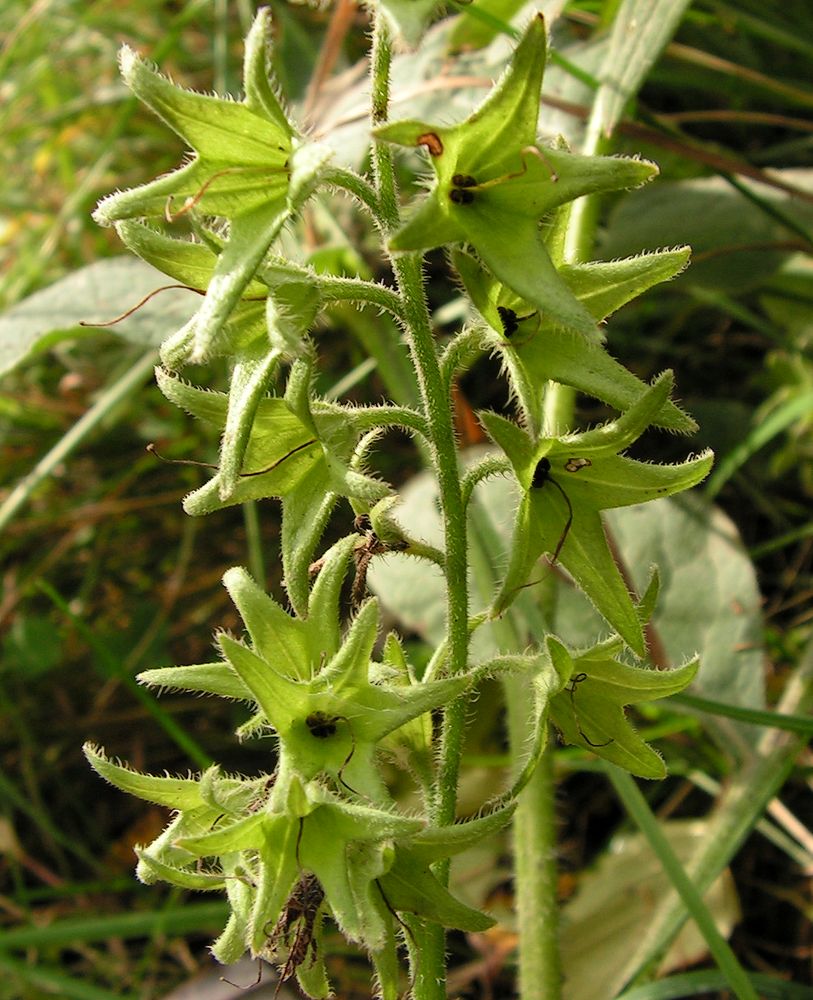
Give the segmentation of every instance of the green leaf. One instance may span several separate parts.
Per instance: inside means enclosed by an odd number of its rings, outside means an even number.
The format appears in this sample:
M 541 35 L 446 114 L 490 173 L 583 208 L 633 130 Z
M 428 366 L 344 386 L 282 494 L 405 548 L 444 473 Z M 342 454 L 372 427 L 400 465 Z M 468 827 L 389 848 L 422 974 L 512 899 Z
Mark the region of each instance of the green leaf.
M 79 322 L 108 322 L 166 283 L 162 274 L 146 264 L 126 257 L 114 257 L 81 268 L 50 286 L 22 300 L 0 316 L 0 376 L 26 360 L 65 340 L 99 335 L 96 329 L 79 327 Z M 137 344 L 156 346 L 193 313 L 198 304 L 194 295 L 183 290 L 168 290 L 146 303 L 128 318 L 109 328 L 109 332 Z
M 258 345 L 257 349 L 240 353 L 235 359 L 230 378 L 227 414 L 220 448 L 219 491 L 222 499 L 227 499 L 239 482 L 257 411 L 279 366 L 280 357 L 277 351 L 269 350 L 265 345 Z
M 745 550 L 735 525 L 724 513 L 694 494 L 610 514 L 609 522 L 635 584 L 641 588 L 648 567 L 655 560 L 661 568 L 663 582 L 659 604 L 652 619 L 671 662 L 678 662 L 699 652 L 703 668 L 693 690 L 725 702 L 761 709 L 765 707 L 764 642 L 761 596 L 754 567 Z M 716 728 L 728 751 L 733 748 L 729 723 L 718 727 L 707 718 Z M 753 727 L 736 727 L 749 744 L 755 739 Z
M 580 874 L 576 893 L 564 906 L 562 915 L 566 930 L 562 937 L 562 959 L 565 978 L 564 1000 L 607 1000 L 609 984 L 622 975 L 630 941 L 638 939 L 647 929 L 653 910 L 670 890 L 671 885 L 657 856 L 641 834 L 626 832 L 614 836 L 591 869 Z M 706 905 L 713 914 L 722 933 L 728 934 L 739 919 L 738 896 L 729 872 L 724 872 L 705 896 Z M 662 821 L 662 829 L 676 853 L 686 863 L 708 834 L 708 824 L 702 820 Z M 660 969 L 661 973 L 706 959 L 707 950 L 704 940 L 693 923 L 688 923 L 670 949 Z
M 629 194 L 615 205 L 599 240 L 601 255 L 607 257 L 626 256 L 654 245 L 691 244 L 695 258 L 691 268 L 679 280 L 682 287 L 697 286 L 719 293 L 739 293 L 766 284 L 794 251 L 784 248 L 788 240 L 788 227 L 720 176 L 665 182 Z M 813 226 L 813 206 L 789 193 L 772 189 L 751 181 L 741 181 L 744 193 L 764 199 L 769 209 L 775 208 L 809 229 Z M 810 191 L 813 175 L 808 168 L 774 172 L 781 182 Z
M 638 91 L 661 52 L 675 32 L 691 0 L 667 0 L 658 5 L 658 17 L 653 17 L 651 5 L 647 0 L 623 0 L 613 18 L 609 48 L 605 63 L 600 72 L 601 85 L 597 93 L 592 114 L 596 116 L 605 135 L 610 136 L 623 113 L 627 103 Z
M 121 790 L 140 798 L 173 809 L 190 809 L 202 804 L 198 780 L 166 777 L 143 774 L 109 760 L 102 751 L 90 743 L 86 743 L 83 748 L 86 758 L 99 775 Z
M 172 690 L 179 690 L 210 694 L 241 701 L 253 700 L 252 694 L 236 673 L 231 665 L 222 661 L 205 664 L 156 668 L 144 671 L 137 675 L 137 681 L 148 686 Z

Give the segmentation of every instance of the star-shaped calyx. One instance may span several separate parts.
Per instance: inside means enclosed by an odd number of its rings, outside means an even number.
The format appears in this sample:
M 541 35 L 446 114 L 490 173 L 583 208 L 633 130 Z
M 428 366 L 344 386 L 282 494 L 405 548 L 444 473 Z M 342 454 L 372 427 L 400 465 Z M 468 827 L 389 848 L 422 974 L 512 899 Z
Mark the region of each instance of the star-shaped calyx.
M 483 331 L 482 347 L 499 355 L 505 367 L 513 393 L 522 412 L 524 423 L 531 429 L 540 429 L 543 423 L 545 389 L 549 380 L 573 387 L 624 411 L 647 391 L 648 385 L 613 358 L 602 344 L 591 342 L 562 328 L 503 283 L 492 277 L 471 254 L 455 251 L 451 260 L 474 305 L 488 326 Z M 690 249 L 685 247 L 614 261 L 602 261 L 560 266 L 558 275 L 598 322 L 655 284 L 671 279 L 686 267 Z M 698 429 L 694 421 L 667 398 L 661 412 L 652 419 L 655 425 L 688 434 Z
M 633 187 L 646 182 L 658 173 L 654 163 L 619 157 L 584 157 L 537 143 L 539 97 L 546 56 L 546 35 L 542 16 L 534 16 L 514 53 L 508 69 L 481 106 L 463 123 L 450 127 L 415 121 L 402 121 L 378 127 L 373 134 L 378 140 L 427 149 L 436 178 L 428 196 L 390 242 L 392 251 L 422 250 L 453 243 L 470 243 L 496 277 L 555 321 L 592 339 L 601 339 L 593 316 L 559 276 L 544 243 L 540 222 L 556 208 L 584 195 Z
M 228 357 L 240 364 L 253 359 L 265 359 L 273 350 L 277 357 L 292 358 L 303 353 L 304 340 L 322 304 L 317 274 L 310 269 L 279 258 L 266 259 L 242 292 L 239 300 L 217 334 L 210 339 L 208 357 Z M 223 247 L 223 238 L 213 231 L 200 226 L 201 240 L 176 239 L 136 220 L 124 220 L 116 224 L 117 233 L 128 248 L 144 260 L 193 292 L 205 295 L 215 274 Z M 194 350 L 198 327 L 197 315 L 161 344 L 161 361 L 169 371 L 178 371 L 183 367 Z
M 151 685 L 223 694 L 253 703 L 256 713 L 243 732 L 255 732 L 271 727 L 279 740 L 279 770 L 275 793 L 294 777 L 307 781 L 318 775 L 330 775 L 338 787 L 376 802 L 388 799 L 374 761 L 379 743 L 402 725 L 456 698 L 495 671 L 489 663 L 454 677 L 412 685 L 392 684 L 378 676 L 371 658 L 379 627 L 379 608 L 375 598 L 363 603 L 343 639 L 337 632 L 339 590 L 355 541 L 352 536 L 339 542 L 327 555 L 310 597 L 307 618 L 292 618 L 240 568 L 230 569 L 223 580 L 248 629 L 250 640 L 247 644 L 222 633 L 218 638 L 225 662 L 146 671 L 139 679 Z
M 623 641 L 616 636 L 580 652 L 571 652 L 552 634 L 546 637 L 547 652 L 563 683 L 562 689 L 550 702 L 550 712 L 553 722 L 569 743 L 587 748 L 601 757 L 640 777 L 658 779 L 666 777 L 666 769 L 662 758 L 635 730 L 625 714 L 624 706 L 666 697 L 681 691 L 690 684 L 699 667 L 696 658 L 675 669 L 659 670 L 630 665 L 617 658 L 623 649 Z
M 676 465 L 642 463 L 620 454 L 633 443 L 662 411 L 673 384 L 672 372 L 664 372 L 641 398 L 616 420 L 587 432 L 534 439 L 514 422 L 490 412 L 479 415 L 490 436 L 509 457 L 522 492 L 516 517 L 508 571 L 492 608 L 494 615 L 502 612 L 527 582 L 535 561 L 544 551 L 553 555 L 569 572 L 610 625 L 639 656 L 645 654 L 641 620 L 609 548 L 600 515 L 601 510 L 632 505 L 674 494 L 698 484 L 708 473 L 714 459 L 710 451 Z
M 128 87 L 192 148 L 194 155 L 186 165 L 137 188 L 112 194 L 99 204 L 93 216 L 101 225 L 141 217 L 164 216 L 171 221 L 187 212 L 228 220 L 228 236 L 218 258 L 203 304 L 194 321 L 196 331 L 184 362 L 199 363 L 211 356 L 222 330 L 282 226 L 312 192 L 328 153 L 297 137 L 269 83 L 268 45 L 271 28 L 268 8 L 259 11 L 246 41 L 244 72 L 245 99 L 239 102 L 192 92 L 174 84 L 126 46 L 120 53 L 121 72 Z
M 326 522 L 340 496 L 351 497 L 371 506 L 389 493 L 389 486 L 350 467 L 358 439 L 365 430 L 362 411 L 312 400 L 312 358 L 307 357 L 295 362 L 290 371 L 284 398 L 264 395 L 263 373 L 274 357 L 263 354 L 256 362 L 249 358 L 233 369 L 231 394 L 212 392 L 190 385 L 172 374 L 158 369 L 156 375 L 159 387 L 170 400 L 194 416 L 224 429 L 220 467 L 207 483 L 184 499 L 184 510 L 191 515 L 200 515 L 253 499 L 281 497 L 283 506 L 282 551 L 286 585 L 293 607 L 300 612 L 307 604 L 308 568 Z M 235 380 L 239 378 L 244 384 L 235 391 Z

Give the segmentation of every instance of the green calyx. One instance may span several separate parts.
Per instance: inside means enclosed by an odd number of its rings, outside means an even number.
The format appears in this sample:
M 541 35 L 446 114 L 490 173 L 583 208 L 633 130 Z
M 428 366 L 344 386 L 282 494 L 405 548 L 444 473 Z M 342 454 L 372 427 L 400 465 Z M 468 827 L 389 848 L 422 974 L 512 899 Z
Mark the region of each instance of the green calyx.
M 644 161 L 617 157 L 585 157 L 538 145 L 536 135 L 540 92 L 546 57 L 545 27 L 541 16 L 534 16 L 517 48 L 506 72 L 480 107 L 465 122 L 449 128 L 418 121 L 399 121 L 376 129 L 376 140 L 427 149 L 436 179 L 427 197 L 389 243 L 393 251 L 423 250 L 454 243 L 470 243 L 494 275 L 554 322 L 582 334 L 590 341 L 600 341 L 594 317 L 558 274 L 539 228 L 539 221 L 559 207 L 585 195 L 639 186 L 658 174 L 655 165 Z
M 607 543 L 599 512 L 615 507 L 628 506 L 680 492 L 699 483 L 709 473 L 714 456 L 708 451 L 677 465 L 664 465 L 639 462 L 620 454 L 636 440 L 663 409 L 673 384 L 671 372 L 664 372 L 639 400 L 616 420 L 584 433 L 534 439 L 515 423 L 490 412 L 480 416 L 490 436 L 509 458 L 523 493 L 516 517 L 509 567 L 492 609 L 494 615 L 502 612 L 526 583 L 537 558 L 544 552 L 556 556 L 611 626 L 638 655 L 644 655 L 644 643 L 640 618 Z
M 620 410 L 629 408 L 647 391 L 647 385 L 612 357 L 604 347 L 561 328 L 546 311 L 539 309 L 489 274 L 472 255 L 455 251 L 451 260 L 476 308 L 488 325 L 483 335 L 483 347 L 497 353 L 502 360 L 524 418 L 530 428 L 541 428 L 545 388 L 548 380 L 571 386 Z M 558 275 L 598 323 L 604 320 L 616 310 L 657 283 L 669 280 L 685 268 L 690 253 L 686 247 L 622 260 L 559 266 Z M 661 411 L 653 417 L 653 423 L 673 431 L 689 434 L 697 429 L 695 422 L 668 398 Z
M 194 93 L 172 83 L 126 46 L 121 50 L 120 63 L 125 82 L 142 101 L 192 148 L 194 156 L 186 165 L 138 188 L 113 194 L 101 202 L 93 215 L 101 225 L 144 217 L 162 217 L 171 222 L 188 213 L 193 222 L 203 216 L 227 220 L 229 230 L 206 287 L 206 294 L 199 312 L 167 351 L 173 365 L 200 363 L 223 350 L 224 341 L 234 347 L 235 326 L 240 329 L 241 317 L 231 318 L 246 293 L 269 248 L 287 220 L 295 214 L 314 189 L 329 155 L 327 151 L 299 138 L 287 118 L 270 82 L 267 53 L 271 27 L 269 10 L 259 11 L 246 43 L 244 70 L 245 99 L 240 102 Z M 231 322 L 233 328 L 224 335 L 224 328 Z
M 623 646 L 618 640 L 601 643 L 586 651 L 572 654 L 555 636 L 548 636 L 546 642 L 548 653 L 563 682 L 562 690 L 550 702 L 550 715 L 567 742 L 584 748 L 640 777 L 660 780 L 667 775 L 662 758 L 640 737 L 624 714 L 624 706 L 666 697 L 681 691 L 689 685 L 697 672 L 698 664 L 696 658 L 679 668 L 663 671 L 632 666 L 615 658 Z
M 271 957 L 280 947 L 279 926 L 306 893 L 313 911 L 310 931 L 316 936 L 322 915 L 330 914 L 346 937 L 369 948 L 378 967 L 395 967 L 397 931 L 404 914 L 469 931 L 483 931 L 493 924 L 489 917 L 457 900 L 434 875 L 430 866 L 500 831 L 510 820 L 515 805 L 510 801 L 474 821 L 434 827 L 423 817 L 398 813 L 377 772 L 375 757 L 381 741 L 501 670 L 528 667 L 522 658 L 484 664 L 461 676 L 423 683 L 405 681 L 371 659 L 380 624 L 377 601 L 367 600 L 343 634 L 339 626 L 341 589 L 357 539 L 348 535 L 326 554 L 311 592 L 307 617 L 293 617 L 259 588 L 242 568 L 231 569 L 223 579 L 244 621 L 248 635 L 243 642 L 222 633 L 217 639 L 225 658 L 222 662 L 145 671 L 139 678 L 142 683 L 240 699 L 252 706 L 251 731 L 273 730 L 278 742 L 278 762 L 274 775 L 246 778 L 223 774 L 216 765 L 196 777 L 179 778 L 141 774 L 108 759 L 100 750 L 88 744 L 85 755 L 102 777 L 128 793 L 178 811 L 167 828 L 151 845 L 137 848 L 139 876 L 146 882 L 162 880 L 186 889 L 227 891 L 233 914 L 213 949 L 220 961 L 233 961 L 247 946 L 253 954 Z M 329 989 L 324 971 L 307 963 L 296 971 L 308 996 L 326 996 Z

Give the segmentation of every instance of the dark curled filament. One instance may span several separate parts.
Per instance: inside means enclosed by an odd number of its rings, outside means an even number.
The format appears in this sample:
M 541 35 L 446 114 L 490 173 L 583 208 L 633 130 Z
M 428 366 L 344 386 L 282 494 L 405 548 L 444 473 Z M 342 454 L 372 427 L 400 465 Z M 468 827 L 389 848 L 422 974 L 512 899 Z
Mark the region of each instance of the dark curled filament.
M 556 563 L 572 526 L 573 518 L 573 510 L 570 500 L 565 491 L 557 481 L 550 475 L 551 463 L 547 457 L 543 457 L 538 462 L 534 470 L 531 485 L 532 489 L 542 489 L 548 482 L 558 491 L 564 500 L 568 511 L 568 516 L 564 527 L 551 558 L 551 563 Z
M 606 747 L 615 741 L 611 738 L 602 742 L 595 742 L 590 739 L 582 729 L 575 703 L 576 687 L 588 679 L 588 674 L 584 672 L 580 672 L 573 675 L 567 688 L 571 699 L 571 705 L 575 721 L 579 734 L 586 744 L 593 748 L 597 748 Z

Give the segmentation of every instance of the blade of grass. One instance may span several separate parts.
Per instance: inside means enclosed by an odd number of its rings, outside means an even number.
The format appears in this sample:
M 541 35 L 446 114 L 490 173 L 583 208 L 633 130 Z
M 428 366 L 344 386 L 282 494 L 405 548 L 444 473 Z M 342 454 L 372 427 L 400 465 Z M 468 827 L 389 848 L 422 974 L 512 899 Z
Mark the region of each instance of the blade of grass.
M 43 481 L 52 473 L 56 466 L 63 462 L 120 403 L 138 390 L 152 373 L 157 359 L 157 351 L 151 350 L 132 363 L 122 375 L 106 389 L 93 405 L 16 486 L 0 507 L 0 532 L 4 529 Z
M 813 391 L 796 396 L 779 407 L 752 429 L 743 441 L 721 458 L 706 484 L 705 491 L 706 497 L 710 500 L 714 499 L 728 480 L 760 449 L 789 426 L 798 420 L 810 415 L 813 410 Z
M 667 54 L 689 64 L 703 67 L 734 78 L 745 89 L 759 90 L 782 97 L 786 101 L 808 107 L 813 107 L 813 91 L 786 84 L 776 78 L 707 52 L 678 43 L 671 43 L 667 50 Z
M 717 289 L 695 286 L 687 290 L 692 299 L 704 306 L 710 306 L 719 311 L 730 316 L 746 326 L 758 332 L 776 344 L 784 347 L 787 339 L 786 333 L 753 310 L 748 308 L 735 298 Z M 713 251 L 696 255 L 694 262 L 707 259 L 713 256 L 720 256 L 726 252 L 737 253 L 751 248 L 739 246 L 733 246 L 729 248 L 717 248 Z M 765 245 L 753 246 L 753 249 L 770 249 Z M 798 249 L 805 249 L 800 245 Z
M 728 944 L 719 932 L 712 916 L 704 902 L 701 894 L 687 873 L 662 831 L 657 819 L 631 776 L 613 765 L 606 765 L 607 773 L 623 805 L 648 841 L 701 933 L 728 986 L 734 991 L 739 1000 L 759 1000 L 756 990 Z
M 504 34 L 510 38 L 515 40 L 520 37 L 520 32 L 509 23 L 496 16 L 487 9 L 475 3 L 460 2 L 460 0 L 453 0 L 451 5 L 461 14 L 478 20 L 496 32 Z
M 727 984 L 724 976 L 716 970 L 703 970 L 670 977 L 661 981 L 634 988 L 621 994 L 617 1000 L 680 1000 L 687 997 L 723 991 Z M 811 1000 L 811 987 L 791 983 L 777 978 L 762 974 L 749 974 L 749 979 L 762 1000 Z
M 609 53 L 601 72 L 601 85 L 597 94 L 593 114 L 597 117 L 600 129 L 605 137 L 609 137 L 620 119 L 629 100 L 637 93 L 651 68 L 676 30 L 691 0 L 660 0 L 657 17 L 652 16 L 652 0 L 623 0 L 613 21 L 610 37 Z
M 746 199 L 756 206 L 766 215 L 775 220 L 806 242 L 808 248 L 813 247 L 813 236 L 808 226 L 803 225 L 790 211 L 785 210 L 782 206 L 763 197 L 759 193 L 743 183 L 735 176 L 728 174 L 722 174 L 726 181 Z
M 799 715 L 787 715 L 779 712 L 756 710 L 728 704 L 714 700 L 689 694 L 681 693 L 671 697 L 669 703 L 679 709 L 682 707 L 693 711 L 697 710 L 757 725 L 770 727 L 809 736 L 813 733 L 813 718 Z
M 712 812 L 706 838 L 686 867 L 699 893 L 704 893 L 730 861 L 792 772 L 796 758 L 808 743 L 805 737 L 769 730 L 759 743 L 754 758 L 731 778 Z M 686 920 L 687 912 L 680 897 L 673 893 L 652 913 L 647 930 L 635 947 L 613 987 L 617 991 L 646 972 L 666 950 Z M 777 709 L 784 714 L 804 714 L 813 704 L 813 642 L 810 642 L 798 665 L 788 681 Z
M 813 852 L 803 846 L 803 842 L 794 838 L 786 832 L 787 826 L 782 829 L 767 818 L 758 821 L 755 825 L 755 829 L 772 843 L 787 854 L 790 859 L 802 869 L 807 869 L 813 867 Z M 713 798 L 717 797 L 721 794 L 723 786 L 709 775 L 696 769 L 685 772 L 685 777 L 697 787 Z M 781 804 L 780 800 L 776 799 L 768 806 L 770 813 L 776 813 L 776 806 Z M 781 819 L 785 819 L 782 809 Z
M 808 521 L 806 524 L 758 545 L 753 546 L 748 549 L 749 558 L 755 560 L 813 536 L 813 521 Z
M 0 968 L 10 977 L 46 993 L 72 1000 L 136 1000 L 136 995 L 109 991 L 91 984 L 84 978 L 78 979 L 41 964 L 32 965 L 22 961 L 12 959 L 0 953 Z
M 123 670 L 118 660 L 103 643 L 80 618 L 73 614 L 64 598 L 46 580 L 39 580 L 38 587 L 71 622 L 87 644 L 96 654 L 103 668 L 102 672 L 105 677 L 111 677 L 121 681 L 152 717 L 164 730 L 173 742 L 189 756 L 203 771 L 213 763 L 195 739 L 184 730 L 167 711 L 160 706 L 155 698 L 149 691 L 138 684 L 134 677 Z
M 106 941 L 112 938 L 143 938 L 159 933 L 178 935 L 214 930 L 224 923 L 230 912 L 227 901 L 188 903 L 158 911 L 110 914 L 84 918 L 68 918 L 56 921 L 46 926 L 31 926 L 0 932 L 0 953 L 27 948 L 42 948 L 75 945 L 79 942 L 86 943 Z
M 728 3 L 718 2 L 713 5 L 717 11 L 724 14 L 726 22 L 737 35 L 751 33 L 754 37 L 763 39 L 784 48 L 800 53 L 809 59 L 813 59 L 813 45 L 810 41 L 810 32 L 803 30 L 795 33 L 745 11 Z
M 94 871 L 100 871 L 104 869 L 100 859 L 96 857 L 80 843 L 76 842 L 67 836 L 54 824 L 49 815 L 41 810 L 28 799 L 0 769 L 0 804 L 12 807 L 30 818 L 50 838 L 89 866 Z

